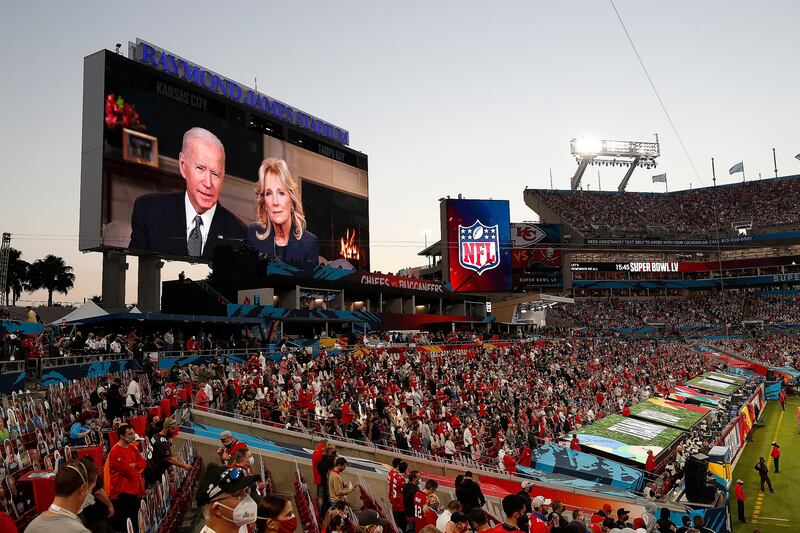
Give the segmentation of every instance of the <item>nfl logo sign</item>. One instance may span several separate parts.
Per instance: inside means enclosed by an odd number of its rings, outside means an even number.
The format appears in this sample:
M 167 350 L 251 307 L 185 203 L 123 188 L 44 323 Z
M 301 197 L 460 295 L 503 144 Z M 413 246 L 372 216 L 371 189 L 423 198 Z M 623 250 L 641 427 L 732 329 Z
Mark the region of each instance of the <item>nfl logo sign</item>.
M 500 265 L 499 254 L 500 250 L 498 225 L 487 226 L 477 220 L 472 226 L 459 226 L 458 246 L 459 250 L 459 263 L 463 268 L 475 271 L 479 275 Z

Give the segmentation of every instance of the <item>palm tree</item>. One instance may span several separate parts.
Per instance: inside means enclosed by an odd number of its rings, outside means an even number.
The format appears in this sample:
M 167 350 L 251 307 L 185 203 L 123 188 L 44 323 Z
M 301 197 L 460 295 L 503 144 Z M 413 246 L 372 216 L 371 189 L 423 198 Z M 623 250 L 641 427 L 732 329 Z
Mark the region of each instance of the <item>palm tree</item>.
M 32 291 L 42 289 L 48 290 L 48 307 L 52 307 L 52 296 L 54 291 L 66 295 L 74 285 L 75 276 L 72 267 L 65 264 L 64 259 L 53 255 L 48 255 L 44 258 L 36 261 L 29 267 L 29 279 L 27 288 Z
M 16 305 L 16 301 L 20 296 L 28 281 L 28 270 L 30 266 L 28 262 L 21 259 L 21 252 L 14 248 L 9 248 L 9 258 L 7 284 L 5 290 L 6 301 L 9 301 L 9 293 L 11 296 L 12 305 Z

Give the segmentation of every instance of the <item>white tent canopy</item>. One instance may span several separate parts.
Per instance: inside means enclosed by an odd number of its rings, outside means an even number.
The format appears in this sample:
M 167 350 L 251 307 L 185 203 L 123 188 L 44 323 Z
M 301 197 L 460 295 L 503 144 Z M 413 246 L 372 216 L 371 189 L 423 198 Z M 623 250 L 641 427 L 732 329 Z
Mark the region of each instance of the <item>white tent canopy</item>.
M 73 322 L 94 317 L 108 315 L 108 313 L 99 306 L 93 300 L 89 300 L 80 307 L 58 320 L 53 322 L 54 325 L 59 324 L 63 321 L 68 322 Z

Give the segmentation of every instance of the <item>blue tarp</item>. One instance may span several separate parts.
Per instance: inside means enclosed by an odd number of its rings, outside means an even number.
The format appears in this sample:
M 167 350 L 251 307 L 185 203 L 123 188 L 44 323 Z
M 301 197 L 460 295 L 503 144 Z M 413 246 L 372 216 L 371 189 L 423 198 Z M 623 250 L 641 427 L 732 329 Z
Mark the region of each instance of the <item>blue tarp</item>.
M 4 320 L 0 320 L 0 328 L 5 328 L 6 331 L 11 332 L 16 332 L 21 330 L 24 334 L 41 334 L 44 328 L 44 324 L 24 321 Z
M 597 492 L 612 497 L 635 498 L 637 495 L 628 490 L 602 483 L 594 482 L 584 478 L 573 477 L 569 475 L 558 474 L 549 472 L 545 472 L 537 469 L 517 465 L 517 476 L 528 479 L 545 483 L 558 485 L 562 487 L 567 487 L 578 490 Z
M 782 388 L 782 382 L 778 381 L 779 382 L 767 382 L 764 389 L 765 399 L 769 401 L 773 401 L 778 399 L 780 392 Z
M 641 471 L 614 461 L 570 449 L 561 445 L 550 443 L 535 449 L 532 453 L 532 466 L 537 470 L 544 472 L 572 476 L 593 482 L 620 488 L 635 492 L 641 492 L 644 482 L 644 475 Z

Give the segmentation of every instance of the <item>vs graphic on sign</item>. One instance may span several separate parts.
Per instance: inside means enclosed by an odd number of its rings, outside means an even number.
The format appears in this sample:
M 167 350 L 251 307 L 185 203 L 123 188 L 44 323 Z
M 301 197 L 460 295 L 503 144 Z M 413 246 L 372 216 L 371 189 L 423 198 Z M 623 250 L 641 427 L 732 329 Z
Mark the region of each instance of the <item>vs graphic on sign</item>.
M 482 224 L 479 219 L 473 225 L 466 227 L 459 224 L 459 238 L 458 242 L 459 252 L 459 262 L 463 268 L 475 271 L 479 275 L 488 270 L 495 268 L 500 264 L 499 255 L 500 250 L 498 225 L 489 226 Z
M 501 200 L 447 199 L 443 201 L 442 222 L 443 235 L 446 235 L 447 280 L 456 292 L 508 291 L 511 287 L 511 241 L 509 215 L 509 201 Z

